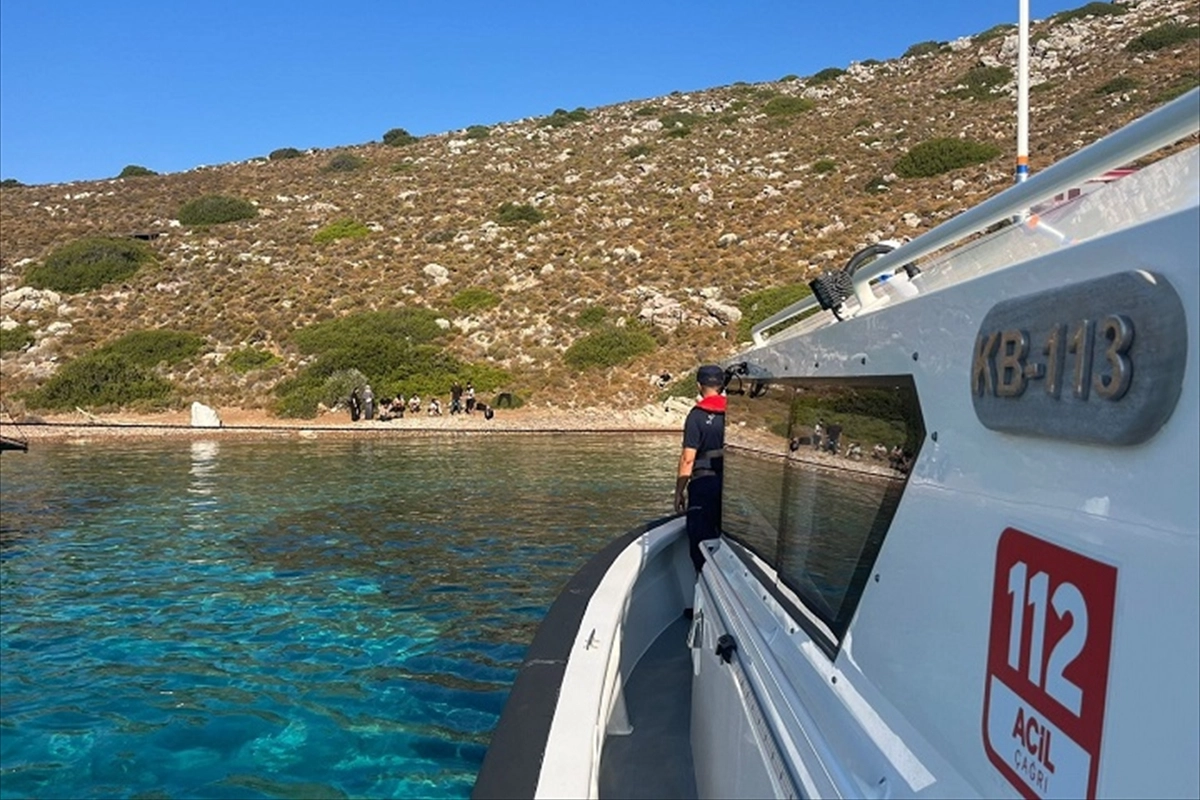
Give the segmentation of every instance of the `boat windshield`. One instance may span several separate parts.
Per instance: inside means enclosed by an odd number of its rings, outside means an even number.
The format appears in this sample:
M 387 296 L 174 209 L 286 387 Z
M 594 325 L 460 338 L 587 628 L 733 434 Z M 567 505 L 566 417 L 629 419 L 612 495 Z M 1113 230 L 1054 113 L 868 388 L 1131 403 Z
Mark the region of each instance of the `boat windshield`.
M 835 654 L 852 618 L 925 437 L 925 430 L 912 379 L 902 377 L 831 383 L 791 379 L 750 385 L 729 393 L 722 528 L 725 535 L 752 553 L 762 579 L 775 589 L 778 597 L 793 606 L 796 619 L 831 656 Z

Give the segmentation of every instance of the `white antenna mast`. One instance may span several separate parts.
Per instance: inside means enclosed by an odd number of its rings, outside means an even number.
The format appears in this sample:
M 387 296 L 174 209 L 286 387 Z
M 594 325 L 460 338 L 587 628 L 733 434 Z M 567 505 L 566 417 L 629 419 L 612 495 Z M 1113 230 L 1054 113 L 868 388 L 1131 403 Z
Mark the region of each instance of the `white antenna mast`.
M 1018 125 L 1016 167 L 1015 177 L 1016 183 L 1022 183 L 1028 178 L 1029 170 L 1028 120 L 1029 112 L 1028 98 L 1029 90 L 1029 0 L 1019 0 L 1018 61 Z

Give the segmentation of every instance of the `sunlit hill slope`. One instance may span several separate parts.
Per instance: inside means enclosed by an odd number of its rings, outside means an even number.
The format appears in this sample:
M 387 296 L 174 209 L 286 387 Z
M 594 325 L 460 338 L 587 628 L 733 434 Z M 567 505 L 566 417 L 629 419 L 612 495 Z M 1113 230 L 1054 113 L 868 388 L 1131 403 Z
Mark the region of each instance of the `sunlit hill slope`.
M 473 378 L 485 392 L 507 391 L 536 406 L 639 406 L 659 396 L 649 377 L 665 371 L 682 376 L 700 360 L 731 355 L 749 327 L 819 271 L 841 265 L 856 249 L 880 239 L 915 236 L 1009 185 L 1015 151 L 1015 30 L 1001 27 L 946 43 L 916 43 L 902 59 L 846 65 L 766 84 L 740 84 L 522 120 L 411 139 L 398 129 L 382 142 L 321 151 L 279 151 L 259 159 L 168 174 L 44 186 L 6 185 L 0 193 L 0 269 L 4 342 L 1 369 L 4 405 L 19 412 L 80 405 L 95 410 L 176 407 L 191 401 L 304 415 L 332 401 L 354 369 L 375 384 L 376 393 L 447 391 L 450 377 Z M 1034 173 L 1196 85 L 1200 68 L 1199 7 L 1189 0 L 1146 0 L 1121 7 L 1100 3 L 1034 25 L 1031 149 Z M 129 275 L 78 292 L 43 288 L 56 251 L 87 237 L 140 237 L 149 257 Z M 972 143 L 978 162 L 920 177 L 905 154 L 939 137 Z M 180 219 L 184 205 L 212 194 L 247 201 L 254 217 L 219 224 L 189 225 Z M 98 365 L 67 387 L 49 386 L 80 360 Z M 127 337 L 146 330 L 187 334 L 170 344 Z M 105 394 L 100 384 L 144 381 L 146 391 Z M 394 348 L 369 346 L 379 335 L 399 340 Z M 141 347 L 140 362 L 119 362 Z

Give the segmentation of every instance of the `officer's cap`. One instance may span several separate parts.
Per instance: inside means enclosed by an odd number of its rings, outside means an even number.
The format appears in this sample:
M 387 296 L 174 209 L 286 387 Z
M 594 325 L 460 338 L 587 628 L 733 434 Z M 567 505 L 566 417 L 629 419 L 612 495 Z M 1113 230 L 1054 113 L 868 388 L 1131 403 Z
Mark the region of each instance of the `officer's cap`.
M 697 372 L 697 381 L 701 386 L 716 387 L 720 387 L 724 386 L 724 370 L 718 365 L 709 364 L 701 366 Z

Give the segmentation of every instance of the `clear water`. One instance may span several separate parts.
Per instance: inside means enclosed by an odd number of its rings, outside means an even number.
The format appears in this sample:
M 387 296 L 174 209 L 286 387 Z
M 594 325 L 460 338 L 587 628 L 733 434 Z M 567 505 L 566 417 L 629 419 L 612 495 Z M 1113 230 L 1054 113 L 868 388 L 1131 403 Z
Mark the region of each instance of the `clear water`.
M 560 586 L 601 545 L 645 519 L 669 512 L 677 441 L 667 436 L 490 436 L 379 441 L 258 441 L 35 444 L 28 454 L 7 453 L 0 464 L 0 790 L 1 797 L 460 797 L 468 794 L 522 656 Z

